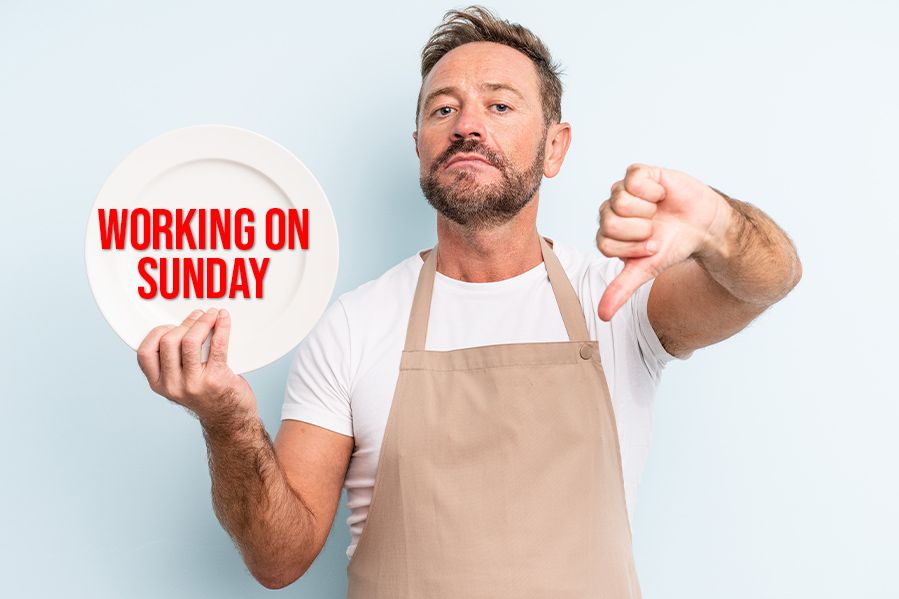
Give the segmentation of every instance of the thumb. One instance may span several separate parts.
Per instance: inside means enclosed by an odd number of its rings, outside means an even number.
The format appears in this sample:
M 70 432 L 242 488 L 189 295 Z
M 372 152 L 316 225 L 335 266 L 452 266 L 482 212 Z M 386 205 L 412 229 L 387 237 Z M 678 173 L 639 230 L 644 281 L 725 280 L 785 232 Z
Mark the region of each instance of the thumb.
M 653 278 L 653 271 L 650 265 L 650 258 L 630 258 L 625 260 L 625 266 L 621 273 L 608 285 L 600 300 L 598 307 L 598 316 L 605 321 L 609 321 L 621 306 L 625 304 L 635 291 L 646 282 Z

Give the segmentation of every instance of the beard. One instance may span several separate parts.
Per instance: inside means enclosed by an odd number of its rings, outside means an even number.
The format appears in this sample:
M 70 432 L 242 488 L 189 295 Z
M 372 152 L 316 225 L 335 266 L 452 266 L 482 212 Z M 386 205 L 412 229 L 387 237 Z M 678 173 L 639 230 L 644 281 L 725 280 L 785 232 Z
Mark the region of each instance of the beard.
M 544 134 L 535 159 L 526 170 L 517 170 L 502 156 L 485 147 L 476 139 L 457 140 L 432 163 L 427 174 L 420 177 L 420 185 L 423 193 L 430 205 L 447 218 L 471 230 L 489 229 L 506 223 L 518 214 L 533 198 L 540 186 L 543 174 L 544 150 L 546 135 Z M 478 174 L 475 170 L 464 168 L 456 172 L 452 181 L 444 185 L 439 182 L 438 173 L 446 162 L 459 153 L 477 153 L 500 171 L 503 180 L 495 183 L 483 185 L 478 183 Z

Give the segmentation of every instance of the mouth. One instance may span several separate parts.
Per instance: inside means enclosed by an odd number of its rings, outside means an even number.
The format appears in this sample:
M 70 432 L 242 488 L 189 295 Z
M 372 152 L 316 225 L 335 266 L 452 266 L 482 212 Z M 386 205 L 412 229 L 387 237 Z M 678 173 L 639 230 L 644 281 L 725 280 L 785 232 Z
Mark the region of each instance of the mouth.
M 465 155 L 460 155 L 455 156 L 448 161 L 444 167 L 446 169 L 453 167 L 487 167 L 496 168 L 484 158 L 478 155 L 469 154 Z

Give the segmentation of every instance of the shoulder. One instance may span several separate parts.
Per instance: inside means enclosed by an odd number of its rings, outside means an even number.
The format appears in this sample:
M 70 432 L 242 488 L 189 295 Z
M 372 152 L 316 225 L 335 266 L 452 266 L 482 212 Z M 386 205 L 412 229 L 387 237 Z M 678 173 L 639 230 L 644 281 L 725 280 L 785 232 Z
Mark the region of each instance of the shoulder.
M 405 329 L 418 277 L 423 263 L 417 251 L 388 269 L 380 275 L 339 296 L 337 300 L 343 308 L 352 343 L 360 349 L 372 342 L 393 338 L 398 329 Z
M 393 304 L 397 298 L 414 292 L 418 277 L 423 263 L 417 251 L 393 266 L 377 277 L 359 285 L 355 288 L 340 295 L 338 299 L 343 305 L 348 314 L 352 313 L 369 311 L 373 306 L 377 306 L 379 310 L 390 306 L 383 304 Z

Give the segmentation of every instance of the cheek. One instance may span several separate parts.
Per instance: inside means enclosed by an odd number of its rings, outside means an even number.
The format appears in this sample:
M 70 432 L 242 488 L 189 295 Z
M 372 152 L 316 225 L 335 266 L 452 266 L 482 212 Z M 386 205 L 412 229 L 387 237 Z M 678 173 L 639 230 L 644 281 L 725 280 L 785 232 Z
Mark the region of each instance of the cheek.
M 425 149 L 419 146 L 419 171 L 421 175 L 426 175 L 430 170 L 433 163 L 436 158 L 427 153 Z
M 497 139 L 498 146 L 502 150 L 497 150 L 505 161 L 508 167 L 518 169 L 525 165 L 529 165 L 533 159 L 533 153 L 536 148 L 530 140 L 523 140 L 518 137 L 515 139 Z
M 532 160 L 532 157 L 528 155 L 526 150 L 523 148 L 514 148 L 507 152 L 504 157 L 506 161 L 507 168 L 513 169 L 517 171 L 520 171 L 529 166 Z
M 420 170 L 423 175 L 429 175 L 432 171 L 439 174 L 440 168 L 436 166 L 436 162 L 440 156 L 437 155 L 428 155 L 421 160 L 420 166 Z
M 426 142 L 422 143 L 420 141 L 418 148 L 419 153 L 420 171 L 424 174 L 428 173 L 434 163 L 439 159 L 440 151 L 433 146 L 427 144 Z
M 515 164 L 519 170 L 526 170 L 531 168 L 540 155 L 540 152 L 545 149 L 541 140 L 537 140 L 530 144 L 519 146 L 516 150 Z

